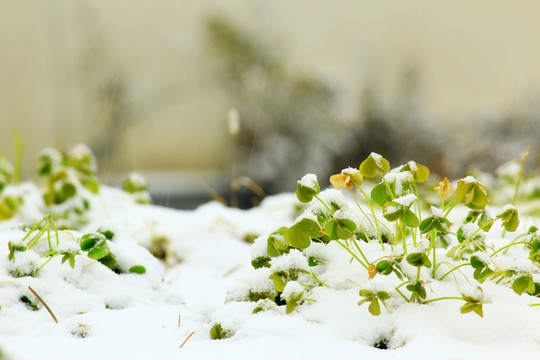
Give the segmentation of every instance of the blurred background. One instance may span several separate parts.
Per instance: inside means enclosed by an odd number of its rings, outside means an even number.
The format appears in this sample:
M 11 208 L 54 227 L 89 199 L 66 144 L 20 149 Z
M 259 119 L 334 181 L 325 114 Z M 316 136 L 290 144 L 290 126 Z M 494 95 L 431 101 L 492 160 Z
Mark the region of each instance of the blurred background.
M 97 157 L 100 176 L 106 184 L 117 185 L 132 170 L 147 176 L 155 203 L 180 208 L 192 208 L 218 194 L 228 199 L 231 183 L 243 189 L 245 199 L 251 199 L 257 183 L 267 194 L 295 190 L 297 179 L 309 172 L 317 174 L 323 187 L 329 176 L 348 166 L 356 167 L 372 151 L 381 153 L 395 166 L 412 159 L 430 167 L 433 173 L 454 178 L 473 168 L 491 172 L 504 162 L 517 158 L 529 145 L 532 151 L 526 163 L 533 172 L 540 164 L 539 144 L 540 126 L 540 3 L 536 1 L 416 1 L 398 2 L 358 0 L 328 1 L 213 0 L 199 1 L 92 0 L 0 1 L 0 154 L 13 159 L 13 143 L 18 131 L 23 144 L 23 179 L 33 179 L 40 149 L 50 146 L 66 150 L 80 141 L 88 145 Z

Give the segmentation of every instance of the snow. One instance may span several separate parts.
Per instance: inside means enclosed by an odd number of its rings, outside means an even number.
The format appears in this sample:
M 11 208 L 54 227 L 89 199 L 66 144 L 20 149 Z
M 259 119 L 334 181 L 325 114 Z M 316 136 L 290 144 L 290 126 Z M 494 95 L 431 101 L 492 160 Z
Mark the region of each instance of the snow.
M 281 271 L 287 271 L 290 269 L 296 269 L 303 270 L 309 273 L 310 269 L 306 259 L 299 250 L 295 249 L 291 249 L 289 253 L 282 255 L 272 259 L 271 264 L 271 268 L 274 272 Z
M 135 203 L 132 197 L 120 190 L 102 186 L 100 196 L 89 195 L 92 206 L 87 223 L 76 231 L 60 231 L 60 251 L 75 250 L 80 237 L 101 227 L 113 230 L 115 239 L 108 244 L 123 268 L 138 264 L 146 266 L 146 274 L 117 274 L 102 264 L 82 254 L 78 255 L 73 269 L 58 256 L 43 267 L 36 277 L 11 277 L 12 267 L 30 270 L 46 261 L 39 256 L 49 248 L 44 238 L 33 249 L 15 254 L 15 264 L 8 260 L 8 241 L 17 242 L 25 235 L 21 224 L 32 222 L 42 204 L 36 188 L 24 183 L 25 203 L 21 217 L 0 223 L 0 338 L 0 348 L 6 359 L 245 359 L 249 358 L 378 359 L 486 359 L 535 358 L 540 351 L 540 307 L 530 307 L 539 299 L 526 294 L 518 297 L 508 285 L 485 281 L 479 291 L 469 268 L 465 266 L 444 281 L 426 283 L 427 298 L 469 296 L 483 299 L 484 317 L 458 312 L 464 301 L 443 300 L 425 304 L 411 304 L 394 295 L 386 301 L 389 308 L 376 317 L 369 313 L 367 304 L 358 306 L 360 288 L 393 293 L 399 283 L 380 274 L 369 280 L 364 268 L 336 242 L 312 244 L 305 252 L 293 249 L 288 253 L 272 259 L 270 268 L 253 269 L 249 262 L 255 257 L 266 255 L 266 237 L 280 227 L 294 223 L 294 194 L 284 194 L 266 199 L 259 207 L 243 211 L 211 202 L 193 211 L 180 211 Z M 249 291 L 274 292 L 273 282 L 268 278 L 273 272 L 292 268 L 313 272 L 329 286 L 316 287 L 304 297 L 315 301 L 303 301 L 293 313 L 286 315 L 283 308 L 267 301 L 246 302 Z M 483 261 L 493 261 L 497 268 L 531 273 L 531 262 L 513 257 L 525 250 L 516 246 L 491 258 L 481 255 Z M 22 295 L 33 297 L 28 285 L 41 296 L 58 318 L 57 325 L 41 303 L 34 312 L 19 300 Z M 354 208 L 339 191 L 325 190 L 319 196 L 325 201 L 349 206 L 336 215 L 350 217 Z M 169 255 L 168 261 L 158 261 L 147 250 L 156 238 L 163 238 Z M 378 242 L 358 242 L 370 262 L 383 256 Z M 234 334 L 230 339 L 210 340 L 209 329 L 217 323 Z M 302 280 L 287 282 L 283 297 L 305 290 Z M 504 246 L 511 238 L 499 239 L 500 231 L 491 231 L 485 236 L 497 246 Z M 324 259 L 324 264 L 309 268 L 306 255 Z M 260 235 L 252 246 L 242 240 L 247 232 Z M 462 226 L 465 237 L 478 230 L 475 224 Z M 417 269 L 402 261 L 403 270 L 415 274 Z M 376 349 L 374 344 L 387 341 L 389 350 Z M 399 200 L 409 205 L 416 197 L 407 195 Z M 375 231 L 365 218 L 362 222 L 369 234 Z M 437 249 L 437 261 L 443 261 L 444 249 Z M 428 276 L 422 271 L 420 280 L 427 281 Z M 438 273 L 448 271 L 442 265 Z M 527 228 L 524 220 L 520 232 Z M 255 307 L 263 309 L 254 315 Z
M 409 194 L 402 196 L 395 199 L 392 201 L 394 202 L 405 207 L 409 207 L 417 200 L 416 195 L 412 194 Z
M 316 188 L 318 183 L 317 178 L 318 177 L 314 174 L 309 173 L 305 175 L 299 180 L 299 184 L 305 187 L 312 188 Z
M 414 181 L 413 177 L 410 171 L 401 171 L 402 166 L 397 168 L 396 168 L 387 173 L 384 177 L 387 183 L 392 184 L 390 183 L 395 183 L 395 195 L 399 197 L 403 195 L 404 190 L 403 185 L 405 183 L 410 183 Z

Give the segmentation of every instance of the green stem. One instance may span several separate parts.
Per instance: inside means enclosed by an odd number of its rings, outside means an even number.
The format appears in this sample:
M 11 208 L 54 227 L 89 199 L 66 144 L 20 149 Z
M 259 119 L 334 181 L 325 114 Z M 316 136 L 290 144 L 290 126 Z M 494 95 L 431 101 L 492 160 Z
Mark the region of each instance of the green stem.
M 529 147 L 527 147 L 526 151 L 522 154 L 521 158 L 521 162 L 519 172 L 518 170 L 516 185 L 513 197 L 511 204 L 515 205 L 517 198 L 521 180 L 522 179 L 525 161 L 529 154 Z
M 364 264 L 364 262 L 344 244 L 339 240 L 337 240 L 335 241 L 339 244 L 348 252 L 366 269 L 370 268 L 369 267 L 368 265 Z
M 403 282 L 403 283 L 396 287 L 395 288 L 396 291 L 408 302 L 410 302 L 410 299 L 405 296 L 399 289 L 399 288 L 408 282 Z
M 330 286 L 318 278 L 314 272 L 312 270 L 311 275 L 312 273 L 312 278 L 319 284 L 325 287 L 329 287 Z
M 352 239 L 351 240 L 359 252 L 360 254 L 366 262 L 368 264 L 370 264 L 369 260 L 367 258 L 364 254 L 357 242 L 356 240 Z
M 36 272 L 38 272 L 48 263 L 57 255 L 54 255 L 52 256 L 48 259 L 38 268 Z
M 431 233 L 431 247 L 430 251 L 434 252 L 433 253 L 432 262 L 432 278 L 435 278 L 436 274 L 436 234 L 437 230 L 432 230 Z
M 458 202 L 457 198 L 452 199 L 447 205 L 447 208 L 444 214 L 445 219 L 446 218 L 450 212 L 458 203 Z
M 461 264 L 453 268 L 443 275 L 439 280 L 440 281 L 441 281 L 448 275 L 459 268 L 467 265 L 471 265 L 468 263 L 465 263 Z
M 356 184 L 355 185 L 360 191 L 366 200 L 367 203 L 371 211 L 375 225 L 379 241 L 381 245 L 383 251 L 385 250 L 384 247 L 384 243 L 383 243 L 381 234 L 377 219 L 372 205 L 371 201 L 367 195 L 361 187 Z
M 511 243 L 504 246 L 500 248 L 496 251 L 491 254 L 490 257 L 492 257 L 497 254 L 497 253 L 514 245 L 523 244 L 527 244 L 530 242 L 523 241 L 521 242 L 511 242 Z
M 382 171 L 378 170 L 380 176 L 381 176 L 383 184 L 384 183 L 387 190 L 390 195 L 392 201 L 393 200 L 395 199 L 395 196 L 390 186 L 386 180 Z
M 494 221 L 498 219 L 500 217 L 495 217 L 481 226 L 470 235 L 460 244 L 455 246 L 451 249 L 449 251 L 446 255 L 449 256 L 456 251 L 456 250 L 461 249 L 457 256 L 459 256 L 465 248 L 465 246 L 469 244 L 470 240 L 478 233 L 486 227 L 487 227 L 494 223 Z
M 442 297 L 426 300 L 423 301 L 423 304 L 426 304 L 432 302 L 443 300 L 463 300 L 463 298 L 461 297 L 457 297 L 450 296 L 446 297 Z
M 313 196 L 331 213 L 329 214 L 333 215 L 334 214 L 334 210 L 333 212 L 330 207 L 321 199 L 316 195 Z

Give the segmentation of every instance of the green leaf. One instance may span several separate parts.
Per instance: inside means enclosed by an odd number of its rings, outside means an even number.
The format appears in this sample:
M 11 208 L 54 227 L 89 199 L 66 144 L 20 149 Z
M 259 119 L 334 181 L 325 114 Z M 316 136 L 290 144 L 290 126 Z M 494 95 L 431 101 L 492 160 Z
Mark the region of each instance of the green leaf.
M 522 276 L 513 281 L 512 285 L 512 289 L 519 295 L 523 295 L 522 294 L 526 289 L 527 291 L 528 292 L 534 292 L 534 283 L 533 279 L 531 275 L 525 275 L 527 276 Z
M 97 232 L 103 235 L 104 235 L 107 240 L 111 240 L 113 239 L 115 234 L 114 233 L 113 231 L 107 229 L 103 229 L 101 228 L 97 230 Z
M 116 268 L 117 260 L 115 256 L 113 254 L 109 253 L 108 255 L 99 259 L 98 261 L 110 269 L 118 273 L 120 272 L 119 269 Z
M 418 267 L 422 266 L 431 267 L 431 263 L 428 257 L 423 253 L 411 253 L 406 257 L 406 261 L 413 266 Z
M 211 327 L 210 331 L 210 335 L 211 339 L 216 340 L 228 338 L 231 336 L 231 332 L 229 331 L 224 330 L 221 324 L 217 323 Z
M 427 217 L 429 218 L 426 218 L 420 223 L 419 228 L 421 233 L 426 233 L 430 231 L 434 228 L 434 223 L 435 221 L 433 217 Z
M 485 267 L 486 265 L 478 256 L 474 255 L 473 254 L 470 258 L 470 262 L 472 267 L 476 269 L 481 269 Z
M 390 170 L 389 162 L 380 155 L 375 153 L 371 153 L 368 158 L 363 161 L 360 166 L 359 169 L 361 173 L 364 177 L 372 178 L 376 176 L 379 171 L 386 173 Z
M 145 274 L 146 272 L 146 268 L 144 266 L 140 265 L 135 265 L 130 268 L 129 267 L 129 272 L 132 273 L 141 274 Z
M 334 218 L 327 222 L 325 227 L 325 231 L 328 236 L 330 240 L 336 240 L 341 239 L 345 240 L 350 239 L 353 235 L 356 229 L 356 224 L 352 220 L 346 219 L 336 219 Z
M 283 234 L 287 229 L 286 227 L 283 227 L 277 231 L 271 234 L 270 235 L 267 240 L 267 252 L 270 257 L 276 257 L 289 252 L 289 247 L 286 243 Z
M 251 265 L 256 269 L 264 267 L 270 267 L 270 264 L 271 258 L 266 256 L 259 256 L 251 261 Z
M 311 238 L 317 238 L 321 230 L 321 229 L 317 221 L 309 218 L 304 218 L 298 222 L 285 231 L 283 235 L 286 243 L 292 247 L 300 249 L 304 249 L 310 246 L 311 242 Z
M 94 194 L 98 194 L 99 192 L 100 186 L 100 182 L 98 178 L 94 177 L 88 177 L 81 182 L 84 187 Z
M 397 204 L 393 202 L 388 202 L 383 208 L 383 215 L 387 220 L 392 222 L 402 218 L 405 212 L 405 208 L 401 205 Z
M 320 192 L 320 187 L 317 180 L 315 176 L 311 174 L 306 174 L 297 184 L 297 188 L 296 193 L 298 200 L 304 203 L 308 203 L 312 201 L 314 196 Z
M 469 313 L 470 312 L 474 312 L 480 316 L 481 317 L 483 317 L 482 303 L 466 303 L 460 308 L 460 312 L 463 314 Z
M 462 179 L 457 181 L 456 198 L 461 202 L 465 202 L 466 206 L 474 210 L 481 210 L 487 205 L 488 201 L 487 193 L 486 188 L 475 179 Z
M 376 292 L 378 293 L 376 294 L 378 298 L 382 300 L 386 300 L 390 298 L 392 296 L 386 292 L 382 291 L 378 291 L 380 292 Z
M 80 245 L 82 250 L 88 253 L 88 257 L 98 260 L 110 254 L 110 250 L 108 246 L 107 241 L 104 235 L 97 233 L 91 233 L 83 235 Z
M 387 202 L 391 201 L 391 196 L 388 194 L 387 189 L 384 183 L 380 183 L 374 187 L 371 192 L 371 197 L 379 206 L 383 207 Z
M 379 301 L 375 298 L 373 298 L 370 302 L 370 304 L 368 308 L 369 312 L 373 315 L 376 316 L 380 315 L 381 311 Z
M 15 215 L 19 208 L 19 204 L 22 203 L 22 199 L 12 196 L 6 196 L 2 198 L 1 197 L 0 206 L 0 221 L 2 220 L 6 220 L 11 218 Z
M 361 289 L 359 292 L 359 295 L 363 297 L 368 297 L 373 295 L 373 292 L 369 290 L 365 289 Z
M 385 260 L 381 260 L 376 264 L 376 268 L 377 272 L 382 273 L 386 271 L 390 267 L 391 269 L 391 265 L 389 261 Z
M 502 220 L 502 223 L 506 231 L 512 232 L 516 231 L 516 230 L 519 225 L 519 219 L 517 209 L 516 209 L 512 207 L 507 209 L 500 215 L 500 216 Z
M 283 278 L 283 274 L 280 274 L 283 272 L 275 272 L 268 278 L 274 282 L 274 287 L 276 291 L 282 293 L 286 285 L 286 281 Z
M 420 183 L 424 182 L 429 178 L 430 172 L 428 168 L 428 167 L 418 164 L 413 161 L 410 161 L 410 162 L 403 166 L 401 170 L 402 171 L 410 171 L 410 172 L 413 176 L 415 182 Z
M 409 227 L 414 228 L 419 226 L 419 220 L 417 216 L 409 209 L 406 209 L 404 213 L 403 221 L 405 225 Z

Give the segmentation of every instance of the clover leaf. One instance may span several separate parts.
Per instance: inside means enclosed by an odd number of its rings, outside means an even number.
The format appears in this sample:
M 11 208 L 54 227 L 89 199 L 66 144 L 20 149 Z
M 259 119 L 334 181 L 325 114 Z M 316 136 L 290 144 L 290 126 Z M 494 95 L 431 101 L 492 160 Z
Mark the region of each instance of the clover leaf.
M 514 232 L 517 228 L 519 225 L 519 219 L 517 209 L 512 206 L 507 206 L 504 210 L 498 217 L 500 217 L 502 221 L 502 223 L 506 231 Z
M 353 220 L 347 219 L 337 218 L 333 218 L 327 222 L 325 227 L 325 231 L 328 236 L 330 240 L 335 240 L 342 239 L 346 240 L 351 238 L 355 231 L 357 227 Z
M 267 240 L 267 251 L 268 255 L 272 257 L 276 257 L 288 252 L 289 251 L 289 247 L 285 241 L 283 235 L 287 228 L 288 227 L 282 227 L 270 235 Z
M 284 232 L 283 236 L 286 243 L 291 246 L 300 249 L 304 249 L 310 246 L 311 242 L 311 238 L 316 238 L 320 235 L 321 230 L 320 226 L 317 221 L 309 218 L 303 218 Z
M 316 175 L 312 174 L 307 174 L 302 177 L 302 179 L 298 181 L 297 186 L 296 195 L 299 201 L 304 203 L 308 203 L 312 201 L 314 195 L 318 194 L 320 191 L 320 187 L 318 183 Z
M 388 161 L 380 155 L 372 152 L 367 159 L 362 162 L 359 168 L 361 174 L 365 177 L 372 178 L 377 175 L 379 171 L 386 173 L 390 170 L 390 166 Z
M 409 161 L 408 163 L 401 168 L 401 171 L 409 171 L 413 176 L 415 182 L 420 183 L 425 182 L 429 177 L 430 173 L 429 168 L 423 165 L 417 164 L 417 163 L 413 161 Z
M 106 237 L 102 234 L 98 233 L 90 233 L 82 236 L 81 240 L 80 245 L 82 251 L 88 252 L 88 257 L 94 259 L 99 260 L 105 257 L 110 254 L 110 250 L 107 241 Z
M 456 197 L 460 202 L 464 202 L 466 206 L 472 209 L 477 210 L 481 210 L 486 206 L 488 202 L 487 191 L 485 187 L 481 184 L 473 177 L 470 176 L 457 181 Z

